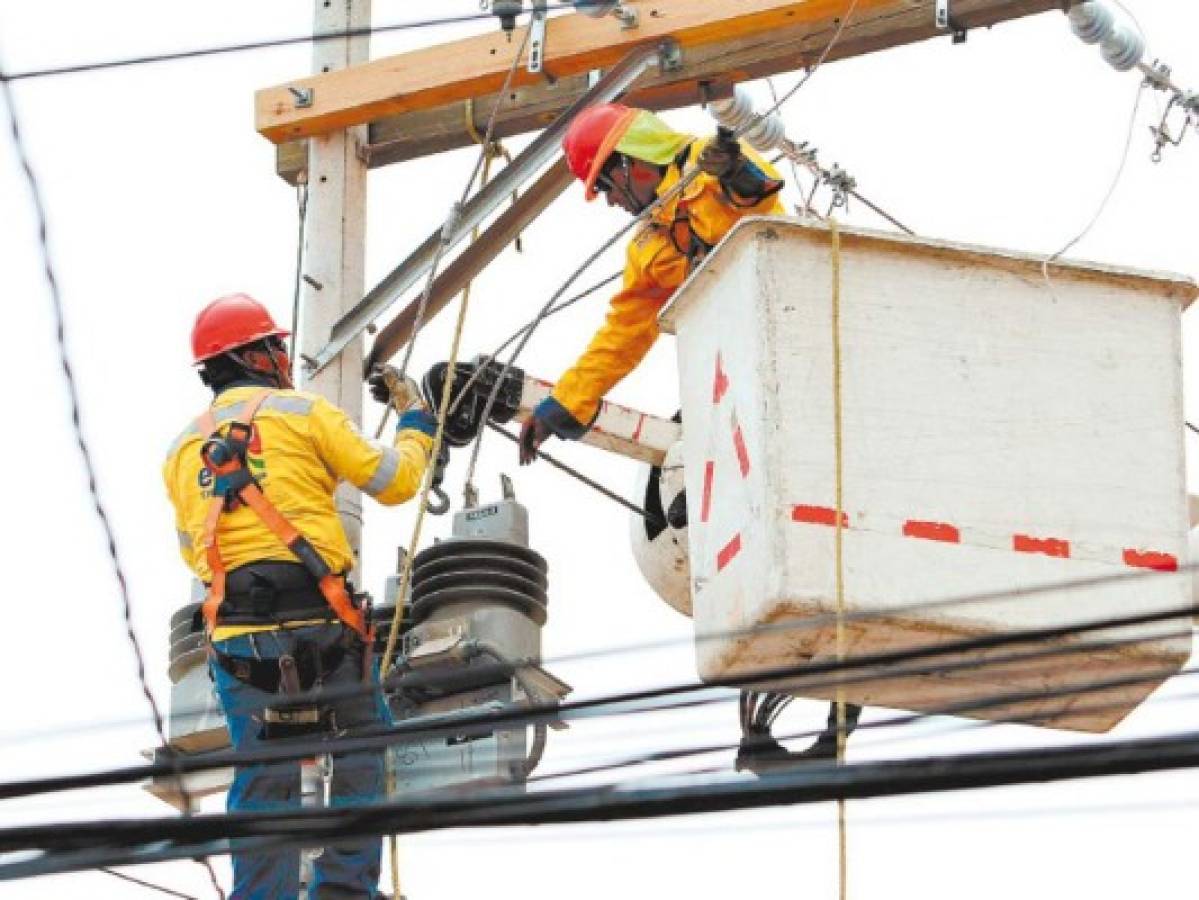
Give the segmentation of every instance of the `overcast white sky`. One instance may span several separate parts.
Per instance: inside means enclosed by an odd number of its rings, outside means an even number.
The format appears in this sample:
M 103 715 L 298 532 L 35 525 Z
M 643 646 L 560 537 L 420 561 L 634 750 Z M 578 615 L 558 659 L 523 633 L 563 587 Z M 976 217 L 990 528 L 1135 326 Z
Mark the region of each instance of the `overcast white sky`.
M 153 682 L 165 702 L 167 619 L 188 595 L 158 468 L 169 441 L 207 400 L 189 364 L 187 332 L 199 306 L 224 292 L 249 291 L 286 318 L 291 302 L 296 214 L 294 192 L 273 174 L 273 147 L 253 131 L 252 90 L 308 72 L 310 49 L 301 47 L 20 83 L 14 87 L 30 153 L 43 187 L 89 439 L 98 461 L 102 492 L 114 518 Z M 1058 249 L 1090 219 L 1118 163 L 1138 78 L 1114 73 L 1052 13 L 972 34 L 964 47 L 941 40 L 824 68 L 785 110 L 791 136 L 812 141 L 856 176 L 864 192 L 926 235 L 1040 253 Z M 7 390 L 3 559 L 10 579 L 0 659 L 6 709 L 0 725 L 4 779 L 132 763 L 153 740 L 121 623 L 119 599 L 74 447 L 28 195 L 6 134 L 0 138 L 0 292 L 6 317 L 0 375 Z M 850 804 L 851 895 L 859 899 L 917 895 L 932 900 L 1058 895 L 1110 898 L 1192 891 L 1199 776 L 1180 774 Z M 818 806 L 624 826 L 453 833 L 403 840 L 404 888 L 410 900 L 486 895 L 492 899 L 684 895 L 702 900 L 739 895 L 832 897 L 836 878 L 834 809 Z M 693 676 L 688 623 L 652 596 L 628 555 L 624 512 L 543 465 L 518 472 L 512 446 L 492 440 L 480 480 L 485 497 L 498 493 L 497 472 L 516 474 L 518 495 L 532 507 L 533 543 L 551 562 L 551 618 L 544 637 L 546 658 L 655 639 L 678 638 L 677 651 L 562 666 L 554 670 L 585 696 Z M 0 57 L 8 70 L 300 33 L 310 29 L 310 4 L 296 0 L 191 4 L 0 1 Z M 1148 161 L 1160 100 L 1146 95 L 1125 175 L 1108 211 L 1075 256 L 1198 276 L 1199 135 L 1155 165 Z M 509 252 L 479 280 L 464 345 L 470 354 L 492 347 L 541 304 L 569 271 L 624 220 L 571 191 L 527 232 L 525 256 Z M 372 284 L 440 222 L 474 160 L 465 150 L 371 174 L 368 282 Z M 551 737 L 546 769 L 604 755 L 737 737 L 733 705 L 690 717 L 584 725 Z M 852 759 L 1069 742 L 1072 736 L 1020 728 L 959 731 L 940 719 L 909 743 L 856 740 Z M 1199 89 L 1194 50 L 1199 14 L 1194 4 L 1130 0 L 1156 54 L 1172 64 L 1180 81 Z M 0 823 L 163 813 L 166 808 L 132 788 L 3 807 Z M 530 370 L 552 379 L 570 362 L 603 315 L 603 296 L 547 324 L 523 361 Z M 667 415 L 676 408 L 674 347 L 665 338 L 614 399 Z M 369 509 L 365 586 L 378 593 L 398 545 L 407 543 L 413 512 Z M 96 873 L 0 885 L 3 897 L 139 897 L 145 892 Z M 1139 710 L 1114 733 L 1118 738 L 1194 726 L 1199 703 L 1183 698 Z M 478 9 L 475 0 L 375 0 L 377 24 Z M 627 493 L 636 466 L 583 447 L 559 448 L 560 455 Z M 179 862 L 137 872 L 202 897 L 211 894 L 199 867 Z M 482 25 L 379 38 L 373 56 L 461 37 Z M 415 351 L 417 371 L 445 355 L 449 323 L 438 320 Z M 1194 320 L 1185 325 L 1190 418 L 1199 416 Z M 798 703 L 783 728 L 815 726 L 824 706 Z M 708 132 L 707 114 L 693 109 L 667 116 L 683 129 Z M 1196 690 L 1181 682 L 1160 691 L 1159 702 Z M 597 277 L 620 267 L 616 252 L 594 269 Z M 853 210 L 850 222 L 876 226 L 867 213 Z M 464 463 L 457 461 L 449 483 L 456 492 Z

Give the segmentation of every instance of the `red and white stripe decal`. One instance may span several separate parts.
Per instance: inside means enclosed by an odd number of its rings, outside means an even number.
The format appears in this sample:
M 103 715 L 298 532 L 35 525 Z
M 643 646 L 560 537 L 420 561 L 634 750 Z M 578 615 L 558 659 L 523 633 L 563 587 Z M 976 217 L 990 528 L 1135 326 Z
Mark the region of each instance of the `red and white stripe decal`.
M 710 520 L 713 484 L 714 480 L 715 465 L 714 461 L 708 461 L 705 467 L 701 511 L 701 522 L 706 523 Z
M 897 536 L 923 541 L 957 544 L 1065 559 L 1078 559 L 1167 572 L 1178 571 L 1179 557 L 1169 553 L 1141 548 L 1106 547 L 1054 536 L 991 532 L 946 522 L 917 519 L 888 519 L 870 514 L 855 514 L 852 518 L 843 511 L 840 523 L 844 529 Z M 794 523 L 831 527 L 837 524 L 837 510 L 826 506 L 798 504 L 791 507 L 791 518 Z
M 749 454 L 742 429 L 733 410 L 728 418 L 734 452 L 742 479 L 748 478 L 751 467 Z M 718 350 L 715 358 L 712 395 L 713 417 L 718 416 L 721 403 L 728 394 L 731 384 L 730 379 L 724 369 L 721 355 Z M 710 521 L 717 461 L 710 459 L 705 463 L 700 521 L 705 524 Z M 721 572 L 739 555 L 743 547 L 742 534 L 738 531 L 716 554 L 716 572 Z M 713 437 L 718 428 L 713 422 Z
M 718 553 L 716 563 L 717 572 L 722 571 L 740 552 L 742 548 L 741 534 L 737 533 Z
M 743 478 L 748 477 L 750 470 L 750 461 L 743 433 L 741 427 L 734 414 L 732 421 L 732 436 L 734 448 L 740 472 Z
M 713 391 L 713 406 L 718 405 L 727 392 L 730 384 L 729 380 L 723 369 L 722 358 L 718 350 L 716 358 Z

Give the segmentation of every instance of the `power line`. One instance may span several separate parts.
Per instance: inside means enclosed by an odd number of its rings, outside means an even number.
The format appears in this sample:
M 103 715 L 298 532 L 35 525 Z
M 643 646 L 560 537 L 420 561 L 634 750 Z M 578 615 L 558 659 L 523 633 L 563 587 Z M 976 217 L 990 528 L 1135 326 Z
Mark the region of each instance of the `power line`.
M 199 48 L 181 51 L 147 54 L 86 63 L 81 63 L 27 70 L 0 76 L 0 81 L 12 82 L 99 71 L 158 63 L 193 59 L 311 43 L 316 44 L 431 27 L 478 21 L 492 18 L 492 13 L 480 12 L 383 25 L 340 30 L 336 31 Z
M 124 881 L 170 896 L 187 900 L 199 900 L 192 895 L 183 893 L 119 872 L 107 867 L 99 867 L 98 871 Z
M 659 703 L 665 699 L 682 698 L 724 687 L 741 687 L 748 683 L 772 683 L 875 668 L 924 659 L 935 659 L 1125 627 L 1192 617 L 1199 607 L 1188 605 L 1167 610 L 1116 617 L 1096 621 L 978 637 L 902 650 L 855 656 L 840 662 L 833 661 L 787 666 L 699 683 L 691 682 L 541 707 L 486 710 L 464 715 L 434 716 L 410 720 L 390 726 L 365 728 L 353 735 L 330 741 L 282 741 L 276 746 L 241 752 L 222 751 L 189 757 L 174 756 L 170 761 L 81 774 L 0 783 L 0 800 L 45 793 L 108 786 L 179 773 L 208 771 L 229 766 L 281 762 L 322 753 L 345 753 L 378 749 L 405 739 L 459 734 L 478 727 L 497 729 L 540 724 L 595 715 L 612 707 Z
M 1086 695 L 1156 682 L 1175 673 L 1160 670 L 1151 674 L 1136 675 L 1054 689 L 1005 693 L 947 705 L 943 707 L 857 725 L 853 733 L 884 731 L 916 724 L 934 717 L 968 715 L 1022 703 L 1042 702 L 1056 699 L 1082 697 Z M 571 778 L 623 770 L 631 767 L 655 763 L 675 762 L 700 756 L 736 751 L 740 743 L 724 743 L 663 750 L 595 764 L 566 771 L 546 773 L 529 779 L 531 783 L 539 784 Z M 981 728 L 990 728 L 1002 725 L 1037 725 L 1045 720 L 1060 715 L 1060 711 L 1018 715 L 972 723 Z M 1107 702 L 1080 706 L 1072 705 L 1069 712 L 1095 714 L 1122 708 L 1123 704 Z M 826 731 L 821 728 L 780 735 L 776 740 L 789 741 L 816 738 Z M 1199 669 L 1192 668 L 1176 673 L 1180 678 L 1199 674 Z M 711 774 L 709 770 L 690 774 Z
M 482 421 L 489 420 L 505 377 L 551 310 L 570 286 L 604 254 L 637 225 L 646 220 L 680 195 L 699 175 L 700 170 L 696 167 L 689 172 L 680 172 L 680 178 L 676 183 L 642 211 L 631 217 L 630 221 L 604 242 L 574 271 L 542 307 L 509 357 L 495 382 L 483 408 Z M 767 112 L 753 116 L 733 133 L 734 140 L 738 139 L 791 99 L 811 78 L 822 65 L 841 37 L 860 0 L 852 0 L 820 56 L 791 90 Z M 465 490 L 468 500 L 473 488 L 473 478 L 481 450 L 484 431 L 480 429 L 474 440 L 465 480 Z
M 117 583 L 121 600 L 124 625 L 135 664 L 136 675 L 151 714 L 153 723 L 161 746 L 166 747 L 168 743 L 163 717 L 147 680 L 144 654 L 134 627 L 131 598 L 128 581 L 119 552 L 114 528 L 99 490 L 96 467 L 82 424 L 81 406 L 77 383 L 66 341 L 66 326 L 61 294 L 49 244 L 47 215 L 39 184 L 24 143 L 11 85 L 3 76 L 4 68 L 0 63 L 0 84 L 8 112 L 12 142 L 29 190 L 34 209 L 40 253 L 55 323 L 56 348 L 68 395 L 71 425 L 84 470 L 94 513 L 102 529 L 113 575 Z M 223 900 L 225 895 L 209 862 L 200 860 L 207 870 L 216 891 Z M 187 809 L 191 809 L 191 799 L 180 777 L 178 787 Z
M 1025 669 L 1011 670 L 1014 666 L 1051 660 L 1066 661 L 1072 656 L 1098 649 L 1111 650 L 1137 642 L 1139 638 L 1074 643 L 1064 647 L 1043 648 L 979 660 L 960 660 L 821 679 L 788 682 L 788 690 L 826 690 L 839 686 L 869 684 L 877 680 L 895 680 L 931 675 L 947 676 L 982 665 L 1004 668 L 1006 677 L 1011 678 Z M 944 705 L 874 723 L 863 723 L 857 730 L 886 729 L 914 724 L 937 716 L 961 716 L 1017 704 L 1083 696 L 1114 689 L 1152 683 L 1173 675 L 1186 677 L 1199 672 L 1193 668 L 1178 672 L 1162 669 L 1152 672 L 1041 690 L 1027 690 L 995 694 Z M 718 744 L 656 752 L 539 776 L 530 780 L 539 783 L 627 768 L 639 764 L 670 761 L 736 749 L 736 744 Z M 628 713 L 648 713 L 727 703 L 736 698 L 732 693 L 669 705 L 659 705 L 622 711 Z M 1060 713 L 1053 712 L 1040 714 L 1031 713 L 990 720 L 979 724 L 984 728 L 1005 724 L 1037 724 Z M 1119 708 L 1125 704 L 1093 704 L 1083 709 L 1073 705 L 1069 712 L 1093 714 Z M 780 741 L 816 737 L 821 731 L 806 731 L 780 736 Z M 405 766 L 406 773 L 426 773 L 439 771 L 441 766 Z M 1189 625 L 1187 630 L 1164 633 L 1156 636 L 1161 641 L 1190 634 Z M 319 745 L 331 753 L 339 748 L 335 743 Z M 408 741 L 419 739 L 423 736 L 419 733 L 406 735 Z M 409 720 L 408 725 L 420 725 L 420 720 Z M 606 698 L 615 702 L 618 696 Z
M 520 796 L 483 790 L 452 798 L 418 797 L 405 801 L 350 808 L 319 808 L 164 819 L 67 823 L 0 829 L 0 852 L 43 850 L 43 857 L 0 866 L 0 881 L 98 866 L 105 856 L 126 859 L 131 850 L 141 849 L 151 862 L 193 855 L 197 845 L 208 848 L 216 841 L 251 839 L 279 840 L 278 846 L 302 846 L 383 833 L 417 833 L 453 828 L 502 827 L 643 819 L 847 800 L 856 800 L 1168 771 L 1199 766 L 1199 731 L 1095 745 L 1074 745 L 842 765 L 815 766 L 762 776 L 757 779 L 704 779 L 634 789 L 618 783 L 602 788 L 567 789 Z M 85 866 L 71 855 L 82 850 L 89 857 Z
M 492 19 L 495 14 L 488 12 L 479 12 L 329 32 L 205 47 L 188 50 L 146 54 L 98 61 L 32 69 L 8 74 L 0 73 L 0 81 L 23 81 L 166 62 L 177 61 L 311 43 L 320 43 Z M 570 2 L 550 3 L 549 10 L 574 10 L 577 4 Z M 588 2 L 580 2 L 577 6 L 592 5 Z
M 892 606 L 884 610 L 859 610 L 845 613 L 845 621 L 850 624 L 864 624 L 908 614 L 1006 600 L 1028 600 L 1055 593 L 1116 586 L 1135 582 L 1180 577 L 1199 573 L 1199 561 L 1179 566 L 1176 570 L 1133 570 L 1069 580 L 1022 586 L 1018 588 L 978 592 Z M 668 650 L 679 646 L 760 636 L 783 635 L 793 632 L 819 629 L 835 623 L 835 614 L 821 614 L 807 618 L 707 633 L 684 638 L 674 638 L 581 651 L 544 660 L 542 666 L 551 667 L 629 654 Z M 348 699 L 373 690 L 357 685 L 352 685 L 324 695 L 327 699 Z M 32 738 L 42 739 L 64 733 L 82 733 L 91 729 L 72 730 L 32 732 Z M 205 712 L 207 706 L 174 711 L 184 716 L 198 716 Z M 108 723 L 111 727 L 129 727 L 139 723 L 133 720 Z M 396 679 L 384 679 L 383 688 L 396 687 Z M 1187 614 L 1184 608 L 1177 615 Z

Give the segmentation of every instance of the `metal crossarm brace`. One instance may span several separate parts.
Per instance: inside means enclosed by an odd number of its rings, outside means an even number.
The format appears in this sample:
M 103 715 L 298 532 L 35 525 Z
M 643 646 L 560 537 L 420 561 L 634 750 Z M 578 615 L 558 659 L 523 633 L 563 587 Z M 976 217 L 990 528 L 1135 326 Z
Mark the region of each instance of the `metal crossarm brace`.
M 339 355 L 387 307 L 431 268 L 442 241 L 448 249 L 457 245 L 542 167 L 560 152 L 561 141 L 575 115 L 583 109 L 594 104 L 612 101 L 627 91 L 647 69 L 661 59 L 671 58 L 674 51 L 673 41 L 665 41 L 640 47 L 628 55 L 546 129 L 494 179 L 478 192 L 463 208 L 450 227 L 439 228 L 333 326 L 328 343 L 313 357 L 303 360 L 309 375 L 319 372 Z

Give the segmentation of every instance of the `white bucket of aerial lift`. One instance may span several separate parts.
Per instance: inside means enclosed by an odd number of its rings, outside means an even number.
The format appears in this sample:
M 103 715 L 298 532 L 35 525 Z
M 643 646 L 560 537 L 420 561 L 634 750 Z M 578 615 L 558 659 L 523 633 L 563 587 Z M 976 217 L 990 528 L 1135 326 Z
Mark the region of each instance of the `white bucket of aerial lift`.
M 1198 289 L 1186 278 L 1056 262 L 1049 288 L 1035 257 L 873 232 L 842 230 L 840 300 L 844 602 L 850 616 L 845 652 L 851 657 L 1188 607 L 1190 578 L 1155 573 L 1186 561 L 1188 528 L 1184 476 L 1180 319 Z M 694 618 L 699 672 L 704 679 L 733 678 L 836 658 L 837 579 L 831 240 L 829 229 L 782 218 L 744 220 L 679 291 L 661 317 L 664 329 L 678 336 Z M 1103 732 L 1116 724 L 1187 660 L 1190 646 L 1189 616 L 1056 641 L 1075 650 L 1046 659 L 1044 643 L 915 661 L 848 675 L 844 696 L 853 703 L 927 711 L 1035 691 L 1035 700 L 959 711 L 985 720 L 1017 717 L 1052 727 Z M 1151 575 L 1082 589 L 1020 594 L 1030 587 L 1124 573 Z M 797 695 L 827 698 L 836 694 L 827 675 L 787 685 Z M 1009 591 L 1003 598 L 918 608 L 919 603 Z M 1101 682 L 1109 689 L 1052 696 Z

